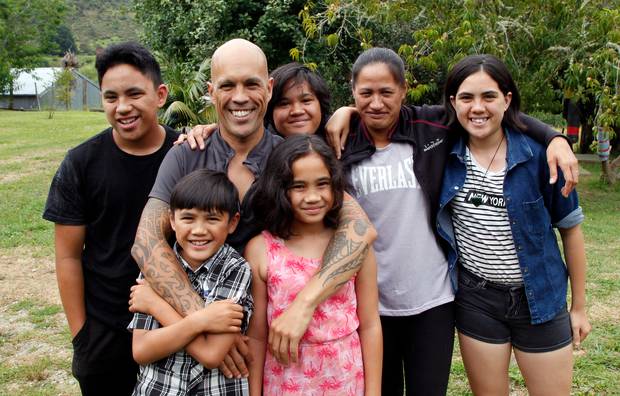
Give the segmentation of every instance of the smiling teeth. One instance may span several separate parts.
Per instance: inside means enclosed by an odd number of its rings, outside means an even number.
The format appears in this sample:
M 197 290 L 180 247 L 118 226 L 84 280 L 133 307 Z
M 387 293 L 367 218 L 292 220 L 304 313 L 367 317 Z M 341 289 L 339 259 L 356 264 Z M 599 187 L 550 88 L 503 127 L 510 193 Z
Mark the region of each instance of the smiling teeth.
M 124 125 L 130 124 L 134 122 L 137 118 L 138 117 L 133 117 L 129 119 L 125 119 L 119 120 L 119 124 L 120 123 Z
M 207 244 L 209 242 L 207 241 L 191 241 L 191 244 L 198 246 L 203 246 Z
M 232 112 L 233 116 L 238 117 L 243 117 L 248 115 L 249 113 L 250 115 L 251 110 L 234 110 L 230 112 Z
M 486 118 L 471 118 L 471 122 L 475 124 L 482 124 L 488 120 L 488 117 L 484 117 Z

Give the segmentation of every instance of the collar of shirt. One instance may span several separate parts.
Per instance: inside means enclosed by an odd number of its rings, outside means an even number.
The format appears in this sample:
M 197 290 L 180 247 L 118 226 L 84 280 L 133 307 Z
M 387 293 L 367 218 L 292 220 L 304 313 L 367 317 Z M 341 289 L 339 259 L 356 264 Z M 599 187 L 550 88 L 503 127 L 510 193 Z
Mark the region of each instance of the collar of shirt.
M 212 266 L 210 265 L 225 256 L 224 251 L 226 245 L 222 245 L 215 254 L 212 255 L 209 259 L 204 262 L 195 270 L 188 263 L 180 254 L 182 250 L 178 242 L 174 242 L 173 250 L 177 258 L 188 275 L 197 275 L 202 272 L 207 270 Z
M 267 158 L 275 145 L 281 142 L 283 138 L 273 133 L 267 128 L 265 128 L 263 136 L 256 146 L 252 149 L 243 163 L 254 175 L 255 177 L 259 176 L 264 168 Z M 231 148 L 221 135 L 219 128 L 212 134 L 208 142 L 213 145 L 215 150 L 225 153 L 226 159 L 226 169 L 231 158 L 235 155 L 235 151 Z

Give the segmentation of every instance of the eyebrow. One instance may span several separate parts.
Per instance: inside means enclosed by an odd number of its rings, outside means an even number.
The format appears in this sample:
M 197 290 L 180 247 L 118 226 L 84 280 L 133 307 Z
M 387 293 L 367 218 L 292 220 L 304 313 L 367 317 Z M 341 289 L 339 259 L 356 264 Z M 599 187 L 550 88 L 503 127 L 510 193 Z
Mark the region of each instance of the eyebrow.
M 263 85 L 263 80 L 257 77 L 252 77 L 245 79 L 242 84 L 258 84 Z M 221 86 L 229 84 L 236 85 L 235 81 L 229 79 L 225 79 L 225 80 L 215 82 L 216 87 L 221 87 Z
M 144 89 L 137 86 L 133 86 L 124 90 L 123 92 L 127 93 L 136 92 L 142 92 L 146 91 Z M 105 89 L 107 90 L 103 91 L 103 95 L 116 94 L 118 94 L 119 93 L 115 90 L 109 89 Z
M 482 92 L 482 94 L 483 96 L 488 95 L 493 95 L 497 96 L 499 95 L 499 91 L 493 90 L 489 90 Z M 465 92 L 461 92 L 457 94 L 457 97 L 466 96 L 472 96 L 475 94 L 466 91 Z

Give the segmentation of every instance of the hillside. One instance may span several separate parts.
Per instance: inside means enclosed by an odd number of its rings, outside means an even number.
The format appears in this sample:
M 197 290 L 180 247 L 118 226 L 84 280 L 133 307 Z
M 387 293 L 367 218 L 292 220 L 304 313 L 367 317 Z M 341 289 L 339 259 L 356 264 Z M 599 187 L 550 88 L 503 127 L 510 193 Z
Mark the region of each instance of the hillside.
M 104 47 L 110 43 L 129 40 L 137 40 L 139 26 L 135 23 L 131 6 L 132 0 L 110 0 L 106 1 L 94 0 L 66 0 L 73 9 L 72 15 L 67 18 L 68 24 L 73 33 L 79 55 L 94 54 L 98 46 Z

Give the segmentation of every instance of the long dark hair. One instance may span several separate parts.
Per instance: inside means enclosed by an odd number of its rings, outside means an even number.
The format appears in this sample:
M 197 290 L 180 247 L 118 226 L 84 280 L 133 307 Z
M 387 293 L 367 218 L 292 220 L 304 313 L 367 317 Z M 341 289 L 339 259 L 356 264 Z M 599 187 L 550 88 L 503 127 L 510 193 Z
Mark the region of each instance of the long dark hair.
M 311 70 L 307 67 L 297 62 L 291 62 L 275 69 L 270 75 L 274 80 L 271 100 L 269 101 L 265 117 L 266 125 L 271 127 L 274 132 L 278 132 L 275 128 L 273 117 L 274 108 L 280 103 L 287 87 L 290 82 L 293 82 L 293 86 L 306 82 L 316 97 L 319 103 L 321 112 L 321 121 L 318 129 L 316 133 L 323 134 L 324 128 L 330 113 L 331 97 L 328 87 L 325 81 L 318 73 Z
M 336 228 L 338 221 L 338 215 L 342 206 L 344 190 L 346 184 L 345 179 L 340 163 L 328 145 L 319 137 L 315 135 L 292 135 L 274 148 L 267 161 L 264 172 L 258 180 L 255 194 L 252 198 L 254 214 L 262 227 L 280 238 L 287 239 L 292 236 L 292 226 L 294 218 L 294 213 L 288 197 L 287 192 L 293 182 L 293 176 L 292 166 L 295 161 L 312 153 L 319 154 L 330 174 L 332 191 L 334 198 L 334 205 L 328 212 L 324 219 L 324 223 L 327 227 Z
M 456 127 L 462 129 L 456 115 L 456 111 L 452 105 L 450 98 L 456 96 L 459 88 L 465 79 L 471 75 L 476 73 L 482 71 L 489 75 L 497 84 L 501 92 L 506 95 L 510 92 L 512 96 L 509 106 L 503 117 L 502 124 L 515 129 L 525 130 L 526 128 L 519 118 L 520 106 L 520 95 L 517 87 L 506 65 L 500 60 L 494 56 L 486 54 L 480 55 L 472 55 L 465 58 L 458 62 L 447 75 L 443 96 L 443 102 L 446 112 L 447 125 L 451 127 Z

